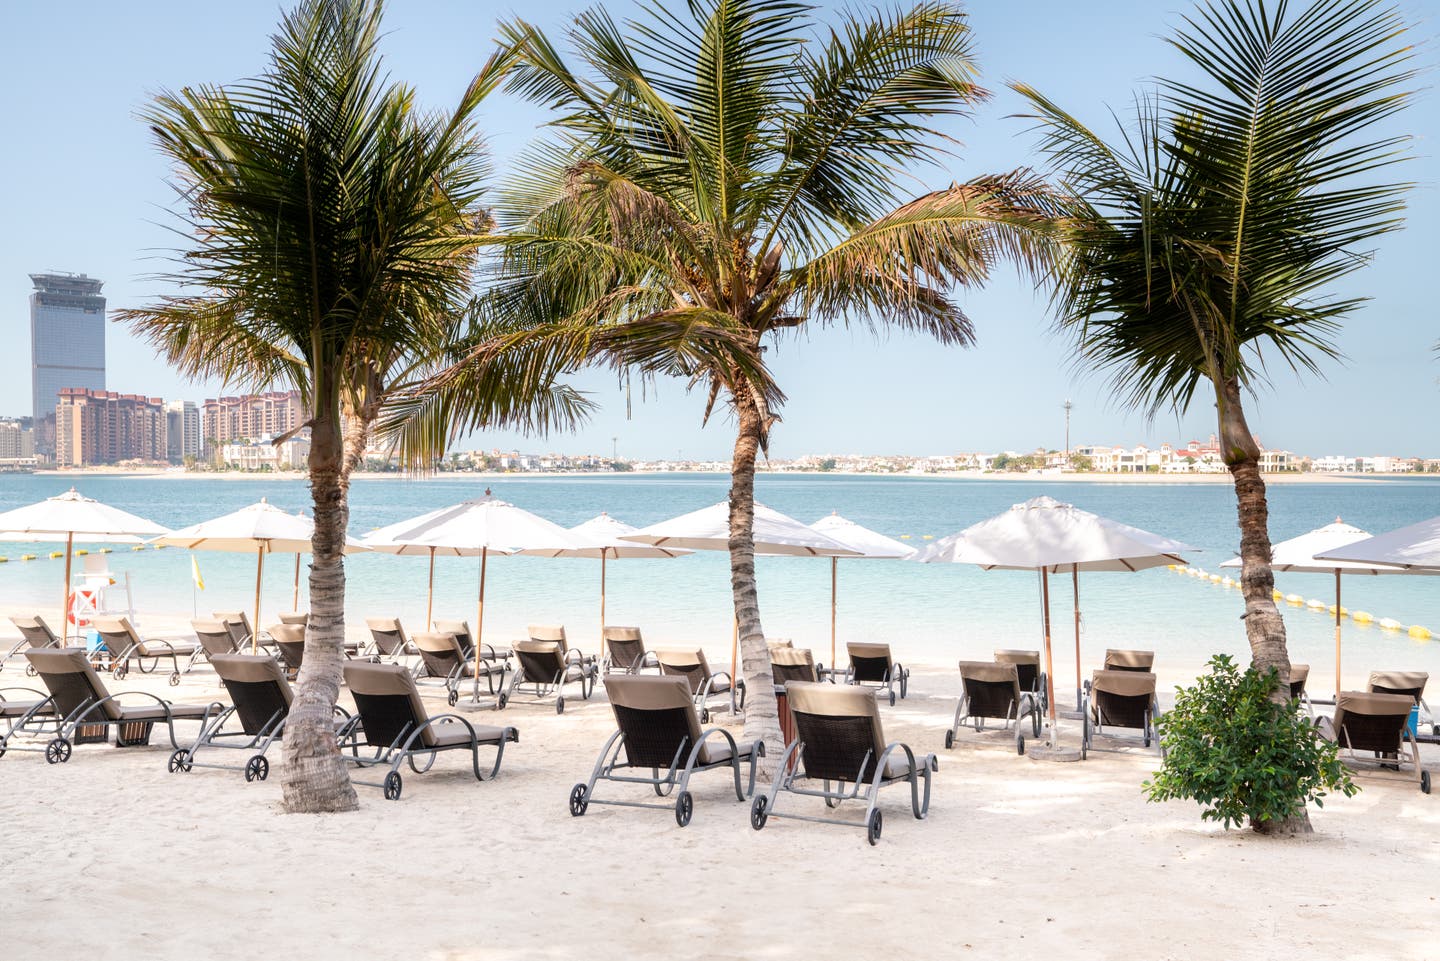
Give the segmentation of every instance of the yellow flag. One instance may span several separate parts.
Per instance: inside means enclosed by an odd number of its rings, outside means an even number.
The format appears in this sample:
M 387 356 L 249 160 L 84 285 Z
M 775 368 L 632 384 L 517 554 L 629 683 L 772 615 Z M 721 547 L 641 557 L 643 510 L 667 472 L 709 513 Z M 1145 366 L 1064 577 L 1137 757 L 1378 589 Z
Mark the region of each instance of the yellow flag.
M 205 586 L 201 572 L 198 566 L 198 560 L 192 553 L 191 557 L 192 567 L 192 578 L 196 587 L 200 590 L 204 590 Z

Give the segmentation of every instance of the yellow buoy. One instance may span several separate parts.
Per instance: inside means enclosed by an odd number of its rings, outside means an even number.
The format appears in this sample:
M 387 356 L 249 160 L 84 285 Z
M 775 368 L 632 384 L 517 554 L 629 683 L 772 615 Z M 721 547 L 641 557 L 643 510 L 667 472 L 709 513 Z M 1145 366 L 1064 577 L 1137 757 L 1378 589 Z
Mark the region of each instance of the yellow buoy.
M 1301 595 L 1295 594 L 1288 594 L 1290 595 L 1285 595 L 1284 600 L 1289 604 L 1293 606 L 1301 606 L 1305 603 L 1305 599 Z
M 36 555 L 32 554 L 24 554 L 21 556 L 21 560 L 28 561 L 36 559 Z
M 78 556 L 83 556 L 88 555 L 89 551 L 86 549 L 81 548 L 76 550 L 75 553 Z
M 106 547 L 102 548 L 97 551 L 102 554 L 107 554 L 112 552 L 111 548 Z
M 1373 615 L 1365 611 L 1356 611 L 1352 616 L 1352 620 L 1358 624 L 1371 624 L 1374 620 Z
M 131 548 L 132 551 L 142 551 L 145 549 L 145 545 L 141 544 L 140 545 L 136 545 Z
M 1398 621 L 1392 618 L 1383 618 L 1378 621 L 1378 626 L 1384 630 L 1391 631 L 1396 631 L 1401 630 L 1404 626 Z
M 1420 625 L 1412 625 L 1408 631 L 1408 635 L 1412 638 L 1423 640 L 1427 640 L 1431 638 L 1432 634 L 1430 630 Z M 1 562 L 5 558 L 0 558 Z
M 923 539 L 928 540 L 929 540 L 933 539 L 933 535 L 923 535 Z
M 1327 605 L 1323 601 L 1316 599 L 1310 599 L 1306 604 L 1307 608 L 1314 610 L 1324 610 Z
M 1229 587 L 1234 587 L 1237 582 L 1233 578 L 1226 576 L 1221 582 L 1224 586 Z
M 4 556 L 0 556 L 0 563 L 7 563 L 8 561 L 8 557 Z
M 1339 616 L 1343 618 L 1349 616 L 1349 610 L 1343 606 L 1339 608 Z M 1331 604 L 1327 608 L 1328 612 L 1333 615 L 1336 614 L 1336 605 Z
M 1217 583 L 1221 582 L 1221 576 L 1217 574 L 1208 574 L 1208 580 L 1212 582 Z
M 64 551 L 53 551 L 49 553 L 49 558 L 54 559 L 59 558 L 64 556 Z
M 1278 590 L 1272 590 L 1272 596 L 1273 600 L 1279 601 L 1284 599 L 1284 595 Z

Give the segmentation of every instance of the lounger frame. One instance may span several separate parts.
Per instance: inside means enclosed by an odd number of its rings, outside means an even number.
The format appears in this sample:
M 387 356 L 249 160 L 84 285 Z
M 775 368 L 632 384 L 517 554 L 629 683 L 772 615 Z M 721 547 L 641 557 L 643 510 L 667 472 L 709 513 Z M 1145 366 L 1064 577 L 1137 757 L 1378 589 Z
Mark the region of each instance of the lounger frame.
M 967 721 L 976 733 L 984 732 L 987 720 L 1001 720 L 1003 730 L 1013 730 L 1017 755 L 1025 753 L 1024 719 L 1030 718 L 1032 736 L 1038 738 L 1041 732 L 1042 716 L 1040 701 L 1032 692 L 1023 689 L 1016 664 L 1007 662 L 973 662 L 961 661 L 958 666 L 961 674 L 962 690 L 950 728 L 945 732 L 944 745 L 947 750 L 953 748 L 957 736 Z
M 563 714 L 565 706 L 564 690 L 568 685 L 579 683 L 583 700 L 589 700 L 600 673 L 600 666 L 594 657 L 586 657 L 578 649 L 565 647 L 563 641 L 519 641 L 511 647 L 517 662 L 508 684 L 497 701 L 497 709 L 505 709 L 516 693 L 530 693 L 538 702 L 554 697 L 556 713 Z M 546 645 L 544 650 L 537 645 Z
M 887 698 L 891 706 L 896 705 L 897 695 L 901 699 L 907 698 L 910 670 L 892 658 L 888 644 L 850 643 L 846 646 L 850 662 L 843 672 L 832 670 L 825 672 L 833 682 L 838 675 L 842 684 L 872 688 L 878 696 Z M 880 648 L 884 648 L 884 654 L 877 653 Z

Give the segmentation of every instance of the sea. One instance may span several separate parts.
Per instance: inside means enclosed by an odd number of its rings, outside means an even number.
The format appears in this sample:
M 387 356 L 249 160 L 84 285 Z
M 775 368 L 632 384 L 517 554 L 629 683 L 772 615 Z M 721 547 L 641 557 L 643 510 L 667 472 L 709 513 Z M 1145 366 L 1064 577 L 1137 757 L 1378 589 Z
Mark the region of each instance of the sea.
M 928 477 L 760 474 L 757 500 L 807 523 L 834 512 L 917 548 L 1035 496 L 1043 495 L 1197 546 L 1190 564 L 1216 575 L 1238 547 L 1235 496 L 1230 484 L 958 479 Z M 904 561 L 843 559 L 838 562 L 838 640 L 851 640 L 885 640 L 902 660 L 939 666 L 1004 647 L 1039 648 L 1042 627 L 1039 578 L 1034 573 Z M 686 473 L 588 476 L 522 475 L 355 479 L 350 490 L 352 536 L 493 490 L 495 495 L 568 528 L 604 512 L 639 527 L 714 504 L 727 496 L 727 475 Z M 1160 662 L 1194 671 L 1216 652 L 1246 658 L 1239 589 L 1162 568 L 1136 572 L 1080 575 L 1081 644 L 1087 672 L 1109 646 L 1154 649 Z M 607 574 L 607 623 L 640 625 L 649 647 L 702 644 L 716 661 L 727 659 L 732 627 L 727 555 L 704 552 L 675 559 L 610 561 Z M 599 637 L 600 562 L 513 556 L 488 560 L 484 638 L 502 643 L 523 635 L 527 624 L 564 624 L 573 643 L 591 649 Z M 195 586 L 190 552 L 115 545 L 105 559 L 115 583 L 106 604 L 113 608 L 132 603 L 138 618 L 253 607 L 255 556 L 195 551 L 205 589 Z M 1270 484 L 1270 537 L 1278 542 L 1340 519 L 1376 534 L 1440 514 L 1440 480 L 1417 477 L 1370 481 Z M 175 529 L 265 499 L 284 510 L 309 512 L 305 480 L 85 475 L 73 479 L 81 493 Z M 831 565 L 828 559 L 758 558 L 760 611 L 767 636 L 811 648 L 824 663 L 830 660 Z M 359 553 L 347 558 L 347 632 L 361 637 L 364 616 L 396 615 L 413 631 L 423 629 L 428 559 Z M 1421 576 L 1347 576 L 1342 584 L 1344 607 L 1440 632 L 1440 578 Z M 62 560 L 49 558 L 50 546 L 0 542 L 0 605 L 56 615 Z M 1440 642 L 1345 621 L 1346 673 L 1374 668 L 1440 670 Z M 1293 661 L 1313 664 L 1313 678 L 1333 678 L 1333 618 L 1327 611 L 1282 605 Z M 474 619 L 479 559 L 439 558 L 435 575 L 435 616 Z M 66 490 L 72 479 L 52 475 L 0 475 L 0 511 L 22 506 Z M 1074 663 L 1072 578 L 1051 577 L 1052 628 L 1058 664 Z M 261 622 L 293 607 L 294 556 L 274 555 L 265 567 Z M 1321 574 L 1278 574 L 1279 591 L 1333 604 L 1334 577 Z M 306 606 L 303 568 L 298 607 Z

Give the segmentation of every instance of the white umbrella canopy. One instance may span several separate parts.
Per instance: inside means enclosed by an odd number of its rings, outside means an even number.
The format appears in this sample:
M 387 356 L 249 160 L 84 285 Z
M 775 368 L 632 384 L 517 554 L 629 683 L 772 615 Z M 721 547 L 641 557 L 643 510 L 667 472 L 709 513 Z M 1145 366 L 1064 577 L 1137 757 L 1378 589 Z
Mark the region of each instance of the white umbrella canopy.
M 1341 657 L 1342 635 L 1341 575 L 1365 575 L 1440 574 L 1440 570 L 1415 570 L 1400 566 L 1365 561 L 1339 560 L 1328 557 L 1331 553 L 1371 539 L 1368 532 L 1345 523 L 1338 516 L 1333 523 L 1271 546 L 1272 568 L 1279 572 L 1333 574 L 1335 581 L 1334 631 L 1335 648 L 1336 694 L 1341 691 Z M 1243 561 L 1238 556 L 1221 564 L 1221 568 L 1242 568 Z
M 1189 545 L 1096 515 L 1044 495 L 1014 506 L 1004 512 L 940 540 L 917 553 L 912 559 L 922 562 L 972 563 L 985 569 L 1013 569 L 1036 570 L 1041 574 L 1043 627 L 1047 674 L 1051 689 L 1047 692 L 1052 730 L 1055 718 L 1049 603 L 1048 574 L 1071 571 L 1076 594 L 1074 613 L 1078 704 L 1081 666 L 1078 594 L 1078 574 L 1083 571 L 1136 571 L 1185 561 L 1179 552 L 1197 550 Z
M 362 537 L 360 543 L 373 552 L 405 556 L 425 556 L 429 558 L 426 625 L 428 629 L 432 619 L 435 560 L 436 556 L 477 556 L 481 554 L 481 548 L 468 549 L 457 547 L 440 548 L 395 540 L 398 536 L 429 524 L 453 508 L 445 507 L 373 530 Z
M 1315 553 L 1320 559 L 1346 561 L 1373 564 L 1381 563 L 1403 567 L 1415 572 L 1425 569 L 1433 573 L 1440 573 L 1440 515 L 1418 523 Z
M 69 491 L 34 504 L 0 513 L 0 541 L 66 541 L 63 597 L 61 610 L 62 646 L 68 641 L 68 620 L 70 601 L 70 584 L 74 542 L 77 538 L 83 543 L 140 543 L 141 539 L 168 532 L 163 526 L 83 496 L 72 487 Z
M 673 547 L 658 547 L 621 539 L 636 532 L 636 528 L 604 513 L 568 530 L 577 545 L 572 547 L 531 548 L 520 552 L 527 555 L 550 557 L 565 557 L 599 559 L 601 563 L 600 598 L 601 649 L 604 650 L 604 630 L 606 622 L 606 572 L 608 559 L 666 559 L 692 554 L 691 550 Z
M 915 549 L 832 512 L 808 526 L 858 552 L 860 559 L 903 559 L 915 554 Z M 837 624 L 838 557 L 831 556 L 832 573 L 831 631 L 831 665 L 836 663 Z
M 259 502 L 169 533 L 152 540 L 154 544 L 188 549 L 238 553 L 255 553 L 257 559 L 254 626 L 257 633 L 261 625 L 261 590 L 265 555 L 274 553 L 295 554 L 297 559 L 294 589 L 297 604 L 299 584 L 299 555 L 311 552 L 314 524 L 311 518 L 285 511 L 262 498 Z M 365 551 L 367 547 L 347 536 L 343 553 L 350 554 Z M 258 647 L 258 636 L 252 636 L 252 651 Z
M 422 515 L 410 521 L 388 526 L 385 540 L 393 544 L 429 549 L 434 547 L 438 553 L 459 554 L 480 557 L 476 626 L 474 637 L 477 693 L 483 622 L 483 610 L 487 562 L 490 555 L 510 556 L 528 550 L 564 549 L 582 547 L 565 528 L 493 496 L 487 487 L 484 496 Z

